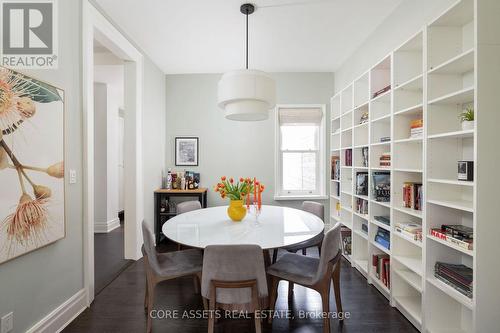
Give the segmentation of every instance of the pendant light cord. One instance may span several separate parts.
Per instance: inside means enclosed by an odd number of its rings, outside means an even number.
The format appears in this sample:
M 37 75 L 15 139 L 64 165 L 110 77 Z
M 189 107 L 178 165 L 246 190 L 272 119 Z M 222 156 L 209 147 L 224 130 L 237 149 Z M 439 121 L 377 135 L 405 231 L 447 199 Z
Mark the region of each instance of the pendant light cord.
M 246 68 L 248 71 L 248 16 L 249 14 L 247 9 L 246 14 Z

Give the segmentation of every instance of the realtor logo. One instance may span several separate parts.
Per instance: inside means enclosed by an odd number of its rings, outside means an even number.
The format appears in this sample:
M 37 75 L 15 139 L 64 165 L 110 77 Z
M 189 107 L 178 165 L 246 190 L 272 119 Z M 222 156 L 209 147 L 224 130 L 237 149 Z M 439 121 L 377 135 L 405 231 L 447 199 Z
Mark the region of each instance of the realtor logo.
M 1 61 L 2 65 L 13 68 L 57 68 L 57 27 L 56 22 L 57 16 L 55 0 L 42 0 L 18 1 L 0 0 L 2 21 L 1 26 Z

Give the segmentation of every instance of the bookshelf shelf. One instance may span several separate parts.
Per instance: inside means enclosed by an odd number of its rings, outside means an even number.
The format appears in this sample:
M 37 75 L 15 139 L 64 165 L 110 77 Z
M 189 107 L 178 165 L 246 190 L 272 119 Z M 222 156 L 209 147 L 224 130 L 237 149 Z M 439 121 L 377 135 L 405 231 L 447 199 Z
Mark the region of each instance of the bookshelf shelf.
M 390 90 L 373 98 L 371 100 L 372 103 L 377 102 L 388 103 L 390 102 L 390 98 L 392 91 L 393 90 Z
M 389 208 L 391 208 L 391 207 L 390 203 L 384 202 L 374 201 L 376 200 L 371 199 L 370 202 L 375 203 L 375 204 Z
M 397 111 L 393 114 L 396 115 L 416 115 L 420 113 L 421 114 L 422 113 L 423 105 L 424 104 L 421 103 L 414 105 Z
M 390 146 L 391 142 L 392 141 L 387 141 L 385 142 L 381 142 L 371 143 L 370 146 Z M 389 170 L 391 168 L 373 168 L 376 169 L 385 169 Z
M 414 169 L 398 168 L 394 168 L 394 171 L 397 172 L 415 173 L 421 173 L 423 172 L 422 169 Z
M 431 183 L 446 184 L 452 185 L 469 186 L 474 186 L 474 182 L 472 181 L 464 181 L 458 180 L 442 179 L 434 178 L 430 178 L 426 180 Z
M 382 289 L 382 292 L 386 294 L 384 295 L 388 298 L 390 298 L 390 292 L 389 288 L 387 288 L 382 281 L 373 274 L 371 274 L 371 279 L 375 284 L 378 288 Z
M 468 250 L 456 245 L 446 241 L 438 238 L 431 235 L 427 235 L 427 238 L 433 241 L 441 244 L 448 247 L 467 255 L 472 257 L 473 256 L 473 252 L 472 250 Z
M 394 296 L 394 300 L 398 308 L 399 309 L 404 311 L 408 313 L 418 324 L 417 326 L 422 324 L 421 298 L 420 296 Z
M 422 248 L 423 246 L 422 242 L 415 240 L 414 239 L 409 237 L 405 235 L 400 233 L 401 232 L 394 231 L 393 233 L 395 236 L 400 238 L 406 241 L 411 243 L 416 246 Z
M 439 289 L 446 294 L 455 300 L 469 309 L 473 310 L 473 300 L 462 294 L 450 286 L 434 277 L 430 277 L 426 280 L 435 287 Z
M 412 271 L 404 269 L 393 269 L 394 273 L 398 275 L 399 277 L 405 281 L 416 290 L 421 293 L 422 291 L 422 278 L 418 275 Z
M 365 239 L 366 240 L 368 240 L 368 235 L 362 231 L 360 230 L 354 229 L 353 232 L 359 236 Z
M 355 264 L 365 275 L 368 274 L 368 261 L 363 259 L 355 259 L 354 262 Z
M 393 208 L 398 211 L 404 213 L 421 219 L 422 217 L 422 211 L 404 207 L 394 206 Z
M 383 223 L 379 222 L 375 220 L 372 220 L 369 222 L 377 226 L 390 232 L 391 232 L 391 228 L 390 226 Z
M 372 122 L 378 122 L 383 121 L 390 122 L 390 116 L 392 115 L 388 114 L 387 114 L 372 120 Z
M 441 206 L 469 212 L 474 212 L 472 202 L 464 200 L 434 200 L 430 199 L 426 202 L 433 204 Z
M 394 91 L 403 90 L 422 90 L 423 83 L 422 82 L 423 74 L 420 74 L 415 77 L 414 77 L 403 83 L 395 87 Z
M 339 196 L 331 195 L 330 196 L 331 198 L 336 200 L 340 200 L 340 197 Z
M 474 70 L 474 48 L 471 48 L 460 54 L 454 57 L 435 67 L 428 72 L 428 74 L 445 74 L 449 75 L 452 74 L 462 74 Z
M 393 256 L 393 258 L 404 266 L 420 276 L 422 276 L 422 259 L 423 258 L 398 255 L 397 256 Z
M 450 138 L 462 138 L 473 137 L 474 133 L 474 130 L 461 130 L 463 131 L 458 131 L 443 133 L 431 135 L 428 136 L 429 139 Z
M 340 222 L 340 216 L 331 215 L 331 219 L 332 219 L 337 222 Z
M 430 105 L 437 104 L 448 104 L 455 105 L 464 104 L 470 102 L 474 100 L 474 87 L 467 87 L 469 88 L 462 89 L 436 98 L 428 102 Z
M 374 241 L 370 241 L 371 244 L 378 249 L 383 252 L 390 255 L 391 253 L 391 251 L 385 247 L 378 243 Z

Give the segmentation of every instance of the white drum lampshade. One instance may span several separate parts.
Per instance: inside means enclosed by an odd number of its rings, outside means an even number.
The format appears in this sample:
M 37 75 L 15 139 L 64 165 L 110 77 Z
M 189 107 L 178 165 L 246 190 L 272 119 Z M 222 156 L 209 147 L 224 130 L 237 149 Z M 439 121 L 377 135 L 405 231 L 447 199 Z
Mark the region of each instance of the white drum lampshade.
M 218 84 L 218 106 L 225 110 L 225 118 L 238 121 L 256 121 L 268 119 L 270 109 L 274 108 L 276 97 L 276 85 L 274 79 L 268 74 L 261 71 L 244 69 L 228 72 L 223 75 Z

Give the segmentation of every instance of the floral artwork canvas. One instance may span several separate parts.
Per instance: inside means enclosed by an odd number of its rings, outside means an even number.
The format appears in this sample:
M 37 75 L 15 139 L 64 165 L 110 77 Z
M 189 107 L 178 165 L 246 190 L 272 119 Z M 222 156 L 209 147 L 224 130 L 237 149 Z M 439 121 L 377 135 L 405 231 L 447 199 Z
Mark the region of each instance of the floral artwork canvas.
M 0 67 L 0 264 L 65 237 L 64 172 L 64 91 L 53 86 L 4 67 Z

